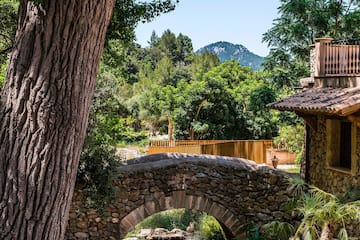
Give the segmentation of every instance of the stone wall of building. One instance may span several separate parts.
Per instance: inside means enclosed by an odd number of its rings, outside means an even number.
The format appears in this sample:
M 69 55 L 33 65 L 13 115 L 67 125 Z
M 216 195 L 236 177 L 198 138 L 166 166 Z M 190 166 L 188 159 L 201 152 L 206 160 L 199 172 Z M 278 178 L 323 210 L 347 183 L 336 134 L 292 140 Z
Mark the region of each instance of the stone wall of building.
M 289 178 L 287 174 L 267 166 L 260 166 L 249 160 L 215 156 L 201 156 L 178 154 L 159 154 L 134 160 L 119 169 L 121 176 L 116 183 L 119 189 L 117 200 L 101 215 L 95 210 L 86 208 L 82 194 L 78 192 L 74 196 L 66 239 L 120 239 L 138 223 L 148 216 L 161 211 L 178 208 L 187 208 L 205 212 L 213 216 L 226 227 L 226 231 L 235 236 L 239 236 L 239 229 L 244 223 L 251 222 L 262 224 L 275 220 L 284 221 L 293 221 L 292 217 L 287 214 L 283 208 L 290 197 L 288 192 Z
M 326 118 L 323 116 L 319 116 L 317 123 L 317 130 L 311 130 L 310 157 L 310 164 L 309 168 L 310 178 L 310 183 L 328 192 L 336 194 L 340 194 L 345 192 L 352 187 L 360 187 L 360 181 L 359 170 L 357 169 L 357 174 L 355 176 L 350 173 L 351 172 L 347 173 L 343 171 L 339 171 L 328 167 L 326 157 L 327 136 L 326 135 Z M 357 131 L 357 136 L 356 153 L 358 160 L 357 168 L 360 167 L 360 128 Z

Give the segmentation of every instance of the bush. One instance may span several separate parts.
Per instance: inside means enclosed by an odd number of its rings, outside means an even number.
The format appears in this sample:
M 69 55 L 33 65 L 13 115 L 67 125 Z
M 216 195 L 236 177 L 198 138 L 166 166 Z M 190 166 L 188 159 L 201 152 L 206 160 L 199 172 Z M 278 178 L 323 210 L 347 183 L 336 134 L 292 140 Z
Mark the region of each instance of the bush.
M 222 240 L 226 239 L 224 232 L 221 226 L 217 220 L 213 217 L 204 213 L 199 220 L 199 231 L 201 232 L 202 238 L 202 239 L 209 240 Z
M 266 238 L 262 236 L 260 230 L 260 226 L 259 226 L 254 223 L 251 222 L 244 224 L 241 229 L 242 232 L 246 234 L 246 236 L 245 240 L 266 240 Z
M 5 80 L 6 74 L 6 72 L 7 62 L 4 62 L 4 63 L 0 65 L 0 90 L 1 90 Z
M 91 130 L 85 141 L 83 151 L 81 152 L 80 161 L 77 174 L 76 188 L 84 191 L 87 198 L 87 203 L 89 203 L 90 207 L 101 209 L 109 204 L 114 198 L 116 194 L 116 188 L 112 182 L 118 177 L 118 171 L 117 169 L 120 164 L 120 159 L 115 154 L 115 149 L 100 137 L 95 134 L 97 133 Z
M 279 136 L 274 138 L 274 144 L 278 146 L 278 148 L 284 148 L 288 150 L 289 152 L 294 153 L 300 153 L 302 150 L 304 142 L 304 125 L 302 124 L 298 124 L 294 126 L 293 125 L 289 125 L 281 126 L 279 132 Z
M 295 161 L 296 164 L 300 165 L 301 164 L 302 154 L 303 156 L 303 152 L 301 149 L 301 151 L 297 153 Z
M 175 210 L 170 210 L 161 212 L 153 215 L 147 218 L 140 223 L 136 226 L 136 229 L 147 228 L 164 228 L 168 230 L 171 230 L 175 228 L 178 228 L 182 230 L 186 230 L 187 226 L 196 218 L 196 214 L 192 213 L 192 211 L 187 209 L 173 209 Z

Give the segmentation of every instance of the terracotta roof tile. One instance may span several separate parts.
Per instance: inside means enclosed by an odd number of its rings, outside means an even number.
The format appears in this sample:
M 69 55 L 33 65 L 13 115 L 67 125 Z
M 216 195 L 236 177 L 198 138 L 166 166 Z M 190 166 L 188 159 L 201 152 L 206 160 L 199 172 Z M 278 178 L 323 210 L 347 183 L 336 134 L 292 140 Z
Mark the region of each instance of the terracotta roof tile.
M 270 104 L 267 106 L 274 109 L 283 110 L 301 112 L 305 113 L 320 114 L 327 114 L 345 116 L 352 114 L 360 109 L 360 86 L 355 88 L 314 88 L 303 91 L 295 94 L 291 96 Z

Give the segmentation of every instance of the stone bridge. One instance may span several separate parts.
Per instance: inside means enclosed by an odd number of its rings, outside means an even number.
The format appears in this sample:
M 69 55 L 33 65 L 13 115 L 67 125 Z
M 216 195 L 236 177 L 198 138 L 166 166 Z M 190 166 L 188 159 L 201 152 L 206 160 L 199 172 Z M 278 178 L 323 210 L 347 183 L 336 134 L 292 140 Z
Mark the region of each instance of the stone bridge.
M 186 208 L 205 212 L 215 217 L 223 227 L 227 235 L 233 237 L 241 237 L 240 229 L 243 224 L 251 222 L 262 224 L 275 220 L 286 221 L 292 221 L 290 216 L 283 211 L 284 206 L 290 197 L 287 191 L 289 180 L 288 174 L 270 167 L 258 165 L 252 161 L 243 159 L 205 155 L 189 155 L 172 153 L 174 154 L 155 154 L 127 161 L 126 165 L 119 168 L 120 176 L 117 182 L 119 190 L 116 202 L 106 209 L 106 214 L 102 217 L 94 210 L 85 208 L 79 193 L 74 195 L 66 239 L 120 239 L 146 217 L 165 210 L 180 208 Z

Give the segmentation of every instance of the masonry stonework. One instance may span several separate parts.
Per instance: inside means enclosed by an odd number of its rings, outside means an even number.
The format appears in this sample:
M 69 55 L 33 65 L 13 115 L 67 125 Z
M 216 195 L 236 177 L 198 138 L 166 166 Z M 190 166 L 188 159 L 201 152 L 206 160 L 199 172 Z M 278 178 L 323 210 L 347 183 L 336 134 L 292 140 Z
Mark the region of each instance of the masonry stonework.
M 317 130 L 311 130 L 310 155 L 310 165 L 308 170 L 310 175 L 309 179 L 310 181 L 309 183 L 314 185 L 328 192 L 335 194 L 339 194 L 344 193 L 352 187 L 360 187 L 359 169 L 357 169 L 357 175 L 353 176 L 350 172 L 348 173 L 331 168 L 328 166 L 326 156 L 327 133 L 326 126 L 326 116 L 317 116 Z M 359 166 L 360 156 L 360 130 L 358 127 L 357 131 L 356 142 L 356 146 L 357 166 Z
M 202 155 L 168 154 L 157 154 L 129 161 L 119 169 L 121 175 L 115 184 L 119 187 L 117 200 L 108 207 L 101 216 L 95 209 L 86 209 L 82 195 L 79 191 L 74 196 L 66 239 L 120 239 L 146 217 L 161 211 L 179 208 L 186 208 L 205 212 L 215 217 L 233 237 L 240 236 L 240 228 L 245 223 L 251 222 L 262 224 L 275 220 L 292 222 L 293 218 L 285 212 L 284 207 L 290 197 L 287 190 L 290 178 L 286 173 L 267 166 L 260 166 L 249 160 L 225 157 Z

